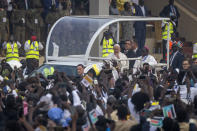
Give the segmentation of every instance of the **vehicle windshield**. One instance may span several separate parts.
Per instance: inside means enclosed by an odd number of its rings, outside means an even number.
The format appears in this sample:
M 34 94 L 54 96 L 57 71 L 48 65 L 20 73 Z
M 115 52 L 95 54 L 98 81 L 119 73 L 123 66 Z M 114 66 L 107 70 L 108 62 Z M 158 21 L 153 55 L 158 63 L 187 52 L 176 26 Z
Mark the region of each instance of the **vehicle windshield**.
M 104 18 L 103 19 L 99 18 L 100 19 L 96 18 L 70 17 L 65 17 L 60 19 L 51 31 L 51 36 L 49 33 L 48 42 L 47 40 L 48 46 L 48 56 L 62 57 L 72 55 L 85 55 L 86 51 L 87 48 L 90 40 L 94 34 L 98 29 L 101 26 L 109 21 L 110 21 L 110 19 Z
M 77 76 L 77 71 L 76 66 L 62 65 L 50 65 L 52 64 L 48 65 L 50 64 L 45 64 L 43 65 L 38 69 L 33 72 L 31 72 L 33 73 L 29 76 L 32 77 L 36 76 L 36 73 L 42 73 L 44 76 L 44 69 L 46 68 L 50 69 L 50 67 L 55 67 L 53 68 L 59 72 L 64 72 L 69 76 Z

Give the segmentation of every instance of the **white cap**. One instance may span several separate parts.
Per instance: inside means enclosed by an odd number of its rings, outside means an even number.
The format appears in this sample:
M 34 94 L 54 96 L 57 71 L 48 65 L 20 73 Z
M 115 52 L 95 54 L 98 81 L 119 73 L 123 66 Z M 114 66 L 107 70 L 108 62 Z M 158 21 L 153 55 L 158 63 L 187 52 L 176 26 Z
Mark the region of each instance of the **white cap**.
M 114 47 L 116 46 L 119 47 L 121 46 L 119 44 L 115 44 Z

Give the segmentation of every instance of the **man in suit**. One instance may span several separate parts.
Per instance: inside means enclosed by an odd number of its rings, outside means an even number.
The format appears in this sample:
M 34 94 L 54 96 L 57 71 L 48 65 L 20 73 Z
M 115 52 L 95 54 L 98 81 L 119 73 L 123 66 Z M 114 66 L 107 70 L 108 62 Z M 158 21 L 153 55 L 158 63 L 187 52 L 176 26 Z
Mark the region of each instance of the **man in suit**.
M 174 69 L 181 69 L 182 65 L 182 62 L 184 58 L 184 55 L 181 53 L 180 52 L 178 49 L 178 47 L 176 43 L 173 43 L 172 48 L 173 51 L 171 56 L 170 57 L 169 63 L 171 68 Z
M 137 40 L 138 46 L 141 50 L 143 48 L 145 44 L 146 32 L 146 22 L 144 21 L 138 21 L 134 23 L 135 33 L 135 37 Z M 147 10 L 145 6 L 144 5 L 144 0 L 139 0 L 139 5 L 137 5 L 135 6 L 136 14 L 134 15 L 139 16 L 148 16 Z
M 126 40 L 125 43 L 125 52 L 124 52 L 127 57 L 130 58 L 136 58 L 141 56 L 141 49 L 139 49 L 135 39 L 131 41 L 130 40 Z M 136 62 L 134 61 L 129 61 L 129 68 L 133 68 L 134 63 Z
M 176 27 L 178 27 L 178 20 L 180 16 L 179 12 L 177 8 L 174 4 L 174 0 L 169 0 L 169 4 L 163 8 L 164 9 L 160 12 L 160 16 L 163 17 L 169 17 L 170 15 L 171 19 L 172 17 L 175 23 L 176 23 Z

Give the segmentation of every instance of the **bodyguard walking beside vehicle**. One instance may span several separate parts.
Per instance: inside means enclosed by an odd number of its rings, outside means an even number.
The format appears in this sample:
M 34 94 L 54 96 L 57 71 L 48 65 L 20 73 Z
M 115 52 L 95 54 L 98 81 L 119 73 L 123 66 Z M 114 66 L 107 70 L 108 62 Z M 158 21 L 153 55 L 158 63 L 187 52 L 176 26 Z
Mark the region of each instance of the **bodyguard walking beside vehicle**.
M 24 49 L 26 53 L 27 70 L 27 74 L 29 74 L 34 70 L 39 67 L 39 51 L 43 49 L 43 46 L 41 42 L 37 41 L 37 38 L 34 34 L 32 37 L 31 35 L 31 40 L 28 40 L 25 42 Z

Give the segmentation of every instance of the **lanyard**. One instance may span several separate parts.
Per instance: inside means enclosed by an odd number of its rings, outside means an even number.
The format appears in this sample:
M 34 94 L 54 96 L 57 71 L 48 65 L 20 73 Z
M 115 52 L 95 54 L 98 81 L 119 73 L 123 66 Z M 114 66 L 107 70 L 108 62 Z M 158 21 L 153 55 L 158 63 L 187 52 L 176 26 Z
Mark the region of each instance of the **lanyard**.
M 175 52 L 170 60 L 170 66 L 171 66 L 173 61 L 175 57 L 178 52 L 179 51 Z
M 174 6 L 171 5 L 171 10 L 174 15 L 176 15 L 176 12 Z
M 187 76 L 187 72 L 186 72 L 182 80 L 182 85 L 185 81 Z

